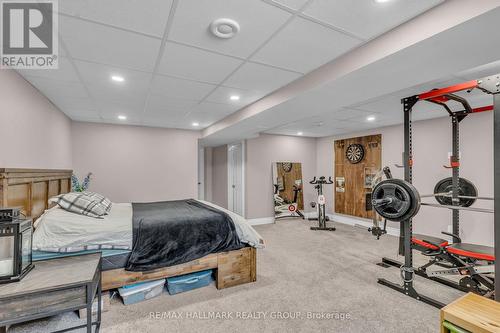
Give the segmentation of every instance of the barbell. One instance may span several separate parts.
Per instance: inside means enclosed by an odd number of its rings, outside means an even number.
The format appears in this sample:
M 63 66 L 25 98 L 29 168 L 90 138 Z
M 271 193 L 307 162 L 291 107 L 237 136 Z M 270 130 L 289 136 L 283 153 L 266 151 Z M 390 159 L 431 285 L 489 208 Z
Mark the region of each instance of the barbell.
M 464 195 L 458 195 L 467 198 L 460 198 L 456 205 L 452 204 L 452 196 L 449 190 L 442 193 L 438 192 L 431 195 L 425 195 L 421 196 L 416 188 L 410 183 L 400 179 L 388 179 L 380 182 L 373 188 L 372 195 L 372 206 L 379 215 L 391 221 L 402 222 L 415 216 L 422 205 L 427 206 L 457 210 L 463 210 L 487 213 L 493 213 L 494 211 L 490 209 L 468 207 L 478 199 L 482 198 L 468 194 L 470 193 L 470 187 L 467 189 L 459 187 L 459 193 L 464 193 Z M 435 197 L 438 201 L 441 204 L 421 203 L 421 197 Z M 438 198 L 447 198 L 451 204 L 445 204 L 447 201 L 438 200 Z M 467 183 L 463 182 L 461 177 L 460 186 Z M 439 190 L 437 185 L 435 191 Z M 487 200 L 493 199 L 491 198 L 484 198 Z

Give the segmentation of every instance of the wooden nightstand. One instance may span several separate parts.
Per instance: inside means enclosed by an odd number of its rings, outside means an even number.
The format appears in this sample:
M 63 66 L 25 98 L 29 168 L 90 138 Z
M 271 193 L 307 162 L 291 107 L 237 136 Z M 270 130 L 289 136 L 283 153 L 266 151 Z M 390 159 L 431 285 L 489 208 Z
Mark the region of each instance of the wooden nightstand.
M 74 311 L 85 308 L 87 309 L 87 324 L 59 331 L 60 332 L 86 327 L 88 332 L 92 332 L 92 326 L 96 327 L 95 332 L 99 331 L 101 319 L 101 257 L 100 253 L 91 254 L 75 256 L 36 262 L 33 270 L 19 282 L 5 284 L 0 286 L 0 333 L 1 327 L 36 319 L 51 316 L 65 312 Z M 98 301 L 97 321 L 92 322 L 92 303 L 97 295 Z
M 441 309 L 441 333 L 447 333 L 452 331 L 442 325 L 445 320 L 446 321 L 454 326 L 473 333 L 500 332 L 500 303 L 496 302 L 492 300 L 469 292 L 468 294 L 460 298 Z

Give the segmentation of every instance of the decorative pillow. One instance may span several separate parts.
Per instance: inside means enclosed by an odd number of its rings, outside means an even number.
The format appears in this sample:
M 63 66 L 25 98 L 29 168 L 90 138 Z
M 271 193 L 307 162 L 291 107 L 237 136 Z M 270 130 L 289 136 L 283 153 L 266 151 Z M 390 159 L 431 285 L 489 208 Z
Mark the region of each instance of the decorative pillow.
M 98 218 L 106 214 L 106 210 L 105 206 L 101 204 L 97 201 L 89 196 L 83 193 L 77 192 L 69 192 L 71 193 L 62 194 L 49 199 L 49 201 L 57 204 L 63 209 L 67 211 L 87 216 L 94 217 Z
M 111 210 L 112 204 L 111 200 L 98 193 L 87 191 L 85 191 L 82 193 L 88 196 L 94 200 L 99 202 L 100 204 L 104 206 L 107 213 Z

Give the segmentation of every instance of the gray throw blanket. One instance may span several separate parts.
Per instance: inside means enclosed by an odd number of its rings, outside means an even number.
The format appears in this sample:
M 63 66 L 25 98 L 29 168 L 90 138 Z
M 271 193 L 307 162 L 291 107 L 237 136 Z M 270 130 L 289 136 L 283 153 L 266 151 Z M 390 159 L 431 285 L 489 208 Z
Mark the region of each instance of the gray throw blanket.
M 132 251 L 125 270 L 134 271 L 146 271 L 188 262 L 202 257 L 212 253 L 227 251 L 238 249 L 245 245 L 241 242 L 235 230 L 235 226 L 231 218 L 225 213 L 195 200 L 194 199 L 148 203 L 133 203 L 133 240 Z

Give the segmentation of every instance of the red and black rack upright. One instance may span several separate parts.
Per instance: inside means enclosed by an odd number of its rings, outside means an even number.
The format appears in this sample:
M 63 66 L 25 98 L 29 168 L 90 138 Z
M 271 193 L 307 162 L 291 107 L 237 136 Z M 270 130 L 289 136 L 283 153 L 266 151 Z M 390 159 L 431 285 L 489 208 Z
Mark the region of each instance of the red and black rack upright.
M 402 99 L 404 118 L 404 150 L 403 154 L 404 174 L 404 180 L 412 184 L 413 168 L 412 113 L 415 104 L 420 101 L 427 101 L 440 106 L 448 113 L 452 122 L 452 152 L 449 166 L 452 170 L 452 205 L 459 205 L 459 176 L 460 166 L 459 123 L 470 114 L 487 111 L 493 111 L 494 127 L 494 235 L 495 258 L 500 258 L 500 75 L 494 75 L 480 80 L 474 80 L 448 87 L 434 90 Z M 429 297 L 418 293 L 414 288 L 413 281 L 415 274 L 413 266 L 412 244 L 413 232 L 413 223 L 411 218 L 401 222 L 399 253 L 405 257 L 404 263 L 401 267 L 401 274 L 403 281 L 403 285 L 391 282 L 385 279 L 378 279 L 379 283 L 421 301 L 439 308 L 443 308 L 444 304 Z M 466 99 L 454 93 L 461 91 L 469 91 L 477 89 L 493 96 L 494 104 L 476 108 L 472 108 Z M 452 209 L 452 235 L 459 235 L 460 219 L 460 213 L 459 209 Z M 459 103 L 463 106 L 463 110 L 453 112 L 446 103 L 450 101 L 454 101 Z M 495 260 L 495 272 L 500 272 L 500 262 Z M 495 279 L 495 290 L 500 290 L 500 279 Z M 500 302 L 500 293 L 495 292 L 495 299 Z M 452 241 L 459 242 L 458 237 L 454 236 Z

